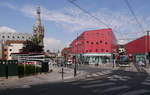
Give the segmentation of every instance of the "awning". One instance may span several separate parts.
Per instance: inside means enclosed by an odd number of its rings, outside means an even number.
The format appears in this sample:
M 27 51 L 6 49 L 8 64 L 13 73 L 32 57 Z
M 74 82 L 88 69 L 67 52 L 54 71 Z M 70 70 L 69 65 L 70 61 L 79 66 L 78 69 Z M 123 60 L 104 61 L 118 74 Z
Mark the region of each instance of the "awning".
M 109 56 L 109 57 L 113 54 L 109 53 L 84 53 L 86 54 L 82 54 L 82 56 Z

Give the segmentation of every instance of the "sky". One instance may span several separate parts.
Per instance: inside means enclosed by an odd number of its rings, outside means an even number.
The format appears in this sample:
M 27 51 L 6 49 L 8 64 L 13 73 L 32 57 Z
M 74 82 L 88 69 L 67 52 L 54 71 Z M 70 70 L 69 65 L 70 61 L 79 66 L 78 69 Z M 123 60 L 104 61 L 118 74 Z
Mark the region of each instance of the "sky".
M 111 29 L 112 28 L 115 35 L 118 40 L 118 43 L 126 43 L 131 40 L 135 39 L 144 35 L 146 35 L 146 31 L 150 29 L 149 27 L 150 23 L 150 8 L 149 3 L 150 5 L 150 0 L 128 0 L 131 7 L 136 17 L 142 26 L 142 29 L 140 26 L 136 21 L 134 16 L 132 14 L 124 0 L 74 0 L 74 2 L 91 13 L 94 16 L 100 20 L 100 21 L 96 20 L 90 16 L 85 13 L 81 10 L 66 0 L 0 0 L 0 32 L 19 32 L 28 33 L 32 34 L 32 29 L 34 22 L 35 24 L 36 13 L 36 9 L 39 5 L 41 7 L 41 11 L 42 23 L 45 29 L 45 39 L 44 37 L 45 50 L 50 49 L 48 50 L 55 51 L 56 51 L 68 46 L 71 42 L 73 40 L 77 37 L 77 34 L 80 34 L 85 31 L 90 30 L 108 28 L 107 26 L 100 22 L 101 21 L 108 25 Z

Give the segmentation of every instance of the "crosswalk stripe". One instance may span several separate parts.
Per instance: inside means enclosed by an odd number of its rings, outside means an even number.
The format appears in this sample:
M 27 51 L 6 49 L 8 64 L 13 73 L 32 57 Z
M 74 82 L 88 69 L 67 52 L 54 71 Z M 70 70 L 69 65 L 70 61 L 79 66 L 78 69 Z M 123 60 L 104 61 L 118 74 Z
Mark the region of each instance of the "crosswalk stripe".
M 114 91 L 124 89 L 130 88 L 129 87 L 125 85 L 123 86 L 119 86 L 107 89 L 101 92 L 104 92 L 102 93 L 107 92 Z
M 139 90 L 130 91 L 123 94 L 121 95 L 138 95 L 143 94 L 149 92 L 150 92 L 150 91 L 143 89 L 139 89 L 141 90 L 137 89 Z
M 105 75 L 101 72 L 98 72 L 98 75 Z
M 98 83 L 104 82 L 101 80 L 97 80 L 95 81 L 91 81 L 87 82 L 87 84 Z
M 84 85 L 88 84 L 99 83 L 104 82 L 101 80 L 93 80 L 95 81 L 90 81 L 84 82 L 84 83 L 79 81 L 79 82 L 72 83 L 72 85 Z
M 108 83 L 96 84 L 91 85 L 87 85 L 79 86 L 82 88 L 87 88 L 100 87 L 105 86 L 114 85 L 115 83 L 110 82 Z
M 144 80 L 150 82 L 150 79 L 149 79 Z
M 123 81 L 127 81 L 129 79 L 120 78 L 119 80 Z
M 101 73 L 105 74 L 109 74 L 110 72 L 111 71 L 108 71 L 104 72 Z
M 148 82 L 143 82 L 140 84 L 146 85 L 150 85 L 150 83 Z
M 94 73 L 94 74 L 91 75 L 93 76 L 100 76 Z
M 118 81 L 118 79 L 112 78 L 108 79 L 111 81 Z
M 150 81 L 150 77 L 148 76 L 145 81 Z

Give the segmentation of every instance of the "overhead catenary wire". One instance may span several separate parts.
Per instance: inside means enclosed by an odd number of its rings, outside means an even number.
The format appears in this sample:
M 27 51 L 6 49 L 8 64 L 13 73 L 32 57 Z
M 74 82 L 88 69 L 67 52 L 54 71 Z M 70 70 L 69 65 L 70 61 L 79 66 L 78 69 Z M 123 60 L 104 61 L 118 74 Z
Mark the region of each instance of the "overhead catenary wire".
M 109 27 L 111 26 L 105 23 L 95 16 L 93 15 L 87 10 L 81 7 L 79 7 L 81 6 L 74 2 L 78 0 L 66 0 L 78 8 L 82 11 L 87 14 L 93 18 L 97 21 L 101 23 L 107 27 L 107 28 L 111 28 Z M 137 38 L 126 38 L 126 40 L 132 40 Z M 140 24 L 137 18 L 136 19 L 136 21 Z M 120 38 L 122 39 L 117 39 L 120 40 L 125 40 L 125 37 L 124 39 Z M 134 15 L 136 17 L 135 15 L 134 12 L 132 12 Z M 139 26 L 142 28 L 142 25 Z
M 141 29 L 141 31 L 145 32 L 144 31 L 144 29 L 142 25 L 136 16 L 128 0 L 124 0 L 128 8 L 135 19 L 135 20 Z
M 82 11 L 84 12 L 93 18 L 97 21 L 101 23 L 107 27 L 108 28 L 110 28 L 110 26 L 102 21 L 98 18 L 90 13 L 90 12 L 85 9 L 81 7 L 77 4 L 78 3 L 73 2 L 77 0 L 66 0 L 78 8 Z

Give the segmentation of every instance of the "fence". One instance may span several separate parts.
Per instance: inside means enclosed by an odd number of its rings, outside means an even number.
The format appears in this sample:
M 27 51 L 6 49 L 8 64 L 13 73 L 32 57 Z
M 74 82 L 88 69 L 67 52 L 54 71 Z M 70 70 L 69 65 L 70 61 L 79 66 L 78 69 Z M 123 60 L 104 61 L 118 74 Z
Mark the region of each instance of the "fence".
M 17 67 L 18 62 L 15 60 L 6 60 L 8 61 L 4 60 L 0 60 L 0 77 L 4 77 L 8 78 L 8 76 L 14 76 L 18 75 L 18 65 Z
M 6 79 L 10 76 L 17 76 L 22 77 L 35 74 L 43 72 L 48 72 L 49 68 L 48 67 L 48 63 L 44 62 L 40 65 L 42 66 L 40 68 L 38 64 L 38 66 L 35 64 L 19 64 L 18 61 L 14 60 L 6 60 L 8 61 L 4 60 L 0 60 L 0 77 L 6 77 Z

